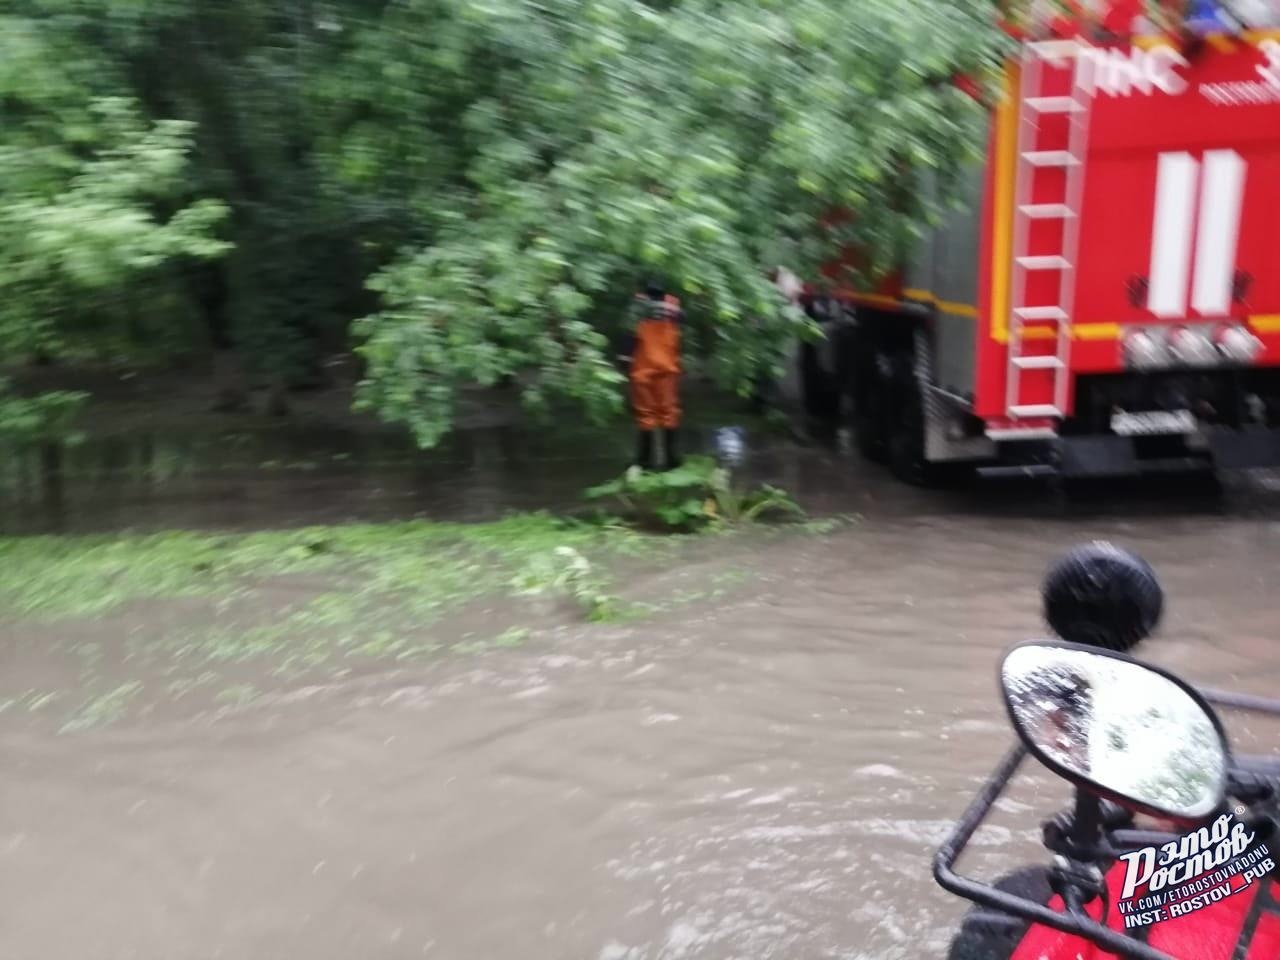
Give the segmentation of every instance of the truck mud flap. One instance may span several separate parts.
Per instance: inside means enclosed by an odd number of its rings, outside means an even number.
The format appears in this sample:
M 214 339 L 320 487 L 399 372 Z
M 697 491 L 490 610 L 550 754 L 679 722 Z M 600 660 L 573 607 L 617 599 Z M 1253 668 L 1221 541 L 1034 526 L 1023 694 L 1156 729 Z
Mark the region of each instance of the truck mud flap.
M 1280 430 L 1255 428 L 1242 430 L 1215 430 L 1208 433 L 1207 440 L 1217 468 L 1228 470 L 1280 466 Z
M 1090 435 L 1092 436 L 1064 437 L 1059 442 L 1059 467 L 1061 476 L 1068 478 L 1082 478 L 1129 477 L 1137 476 L 1143 471 L 1131 438 L 1109 435 Z

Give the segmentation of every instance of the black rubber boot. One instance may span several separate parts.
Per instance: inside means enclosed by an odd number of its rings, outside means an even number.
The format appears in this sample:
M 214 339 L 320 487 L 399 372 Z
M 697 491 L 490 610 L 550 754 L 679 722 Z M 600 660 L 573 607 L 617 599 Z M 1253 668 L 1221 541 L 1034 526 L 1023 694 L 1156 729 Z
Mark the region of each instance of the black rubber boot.
M 671 470 L 680 466 L 682 461 L 679 455 L 677 445 L 678 431 L 674 429 L 666 429 L 664 433 L 664 469 Z
M 653 431 L 640 431 L 638 435 L 636 456 L 633 464 L 643 470 L 652 470 L 654 465 L 653 458 L 653 446 L 654 436 Z

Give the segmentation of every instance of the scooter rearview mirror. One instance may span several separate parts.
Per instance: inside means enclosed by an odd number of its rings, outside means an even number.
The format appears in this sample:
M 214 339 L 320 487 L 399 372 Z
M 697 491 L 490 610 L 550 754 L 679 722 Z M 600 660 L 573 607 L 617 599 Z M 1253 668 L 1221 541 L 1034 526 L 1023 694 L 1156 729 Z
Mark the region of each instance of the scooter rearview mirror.
M 1230 752 L 1219 719 L 1199 694 L 1179 679 L 1115 653 L 1067 643 L 1031 643 L 1017 646 L 1006 655 L 1001 666 L 1002 689 L 1011 720 L 1030 752 L 1056 774 L 1101 796 L 1145 813 L 1191 823 L 1210 815 L 1224 800 Z

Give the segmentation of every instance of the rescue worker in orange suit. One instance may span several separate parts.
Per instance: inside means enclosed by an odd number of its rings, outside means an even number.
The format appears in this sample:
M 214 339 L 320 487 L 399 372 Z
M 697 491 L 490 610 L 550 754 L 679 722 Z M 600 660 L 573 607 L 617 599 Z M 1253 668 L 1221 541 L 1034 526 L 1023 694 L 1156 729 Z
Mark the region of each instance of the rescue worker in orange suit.
M 660 284 L 650 283 L 645 292 L 636 296 L 634 319 L 634 342 L 629 376 L 633 411 L 638 430 L 636 465 L 645 470 L 655 468 L 655 439 L 661 430 L 665 456 L 664 465 L 668 469 L 678 466 L 677 435 L 681 419 L 679 400 L 680 360 L 680 328 L 683 318 L 679 300 L 666 294 Z

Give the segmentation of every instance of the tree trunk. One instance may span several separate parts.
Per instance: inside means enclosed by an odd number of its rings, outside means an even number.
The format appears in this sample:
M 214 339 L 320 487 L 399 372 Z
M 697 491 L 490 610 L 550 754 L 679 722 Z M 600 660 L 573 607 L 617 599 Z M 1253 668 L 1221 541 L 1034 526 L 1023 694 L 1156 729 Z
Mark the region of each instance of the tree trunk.
M 237 413 L 246 411 L 249 406 L 249 392 L 240 358 L 234 350 L 218 349 L 213 354 L 213 372 L 214 394 L 210 409 L 218 413 Z
M 48 441 L 40 444 L 39 457 L 40 479 L 42 495 L 42 505 L 51 529 L 62 530 L 65 518 L 65 491 L 63 469 L 63 448 L 60 442 Z
M 267 399 L 266 410 L 268 415 L 280 417 L 289 416 L 290 408 L 287 389 L 283 381 L 275 378 L 270 386 Z

